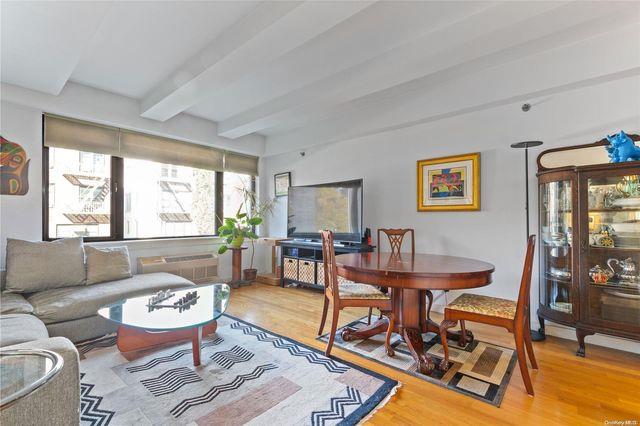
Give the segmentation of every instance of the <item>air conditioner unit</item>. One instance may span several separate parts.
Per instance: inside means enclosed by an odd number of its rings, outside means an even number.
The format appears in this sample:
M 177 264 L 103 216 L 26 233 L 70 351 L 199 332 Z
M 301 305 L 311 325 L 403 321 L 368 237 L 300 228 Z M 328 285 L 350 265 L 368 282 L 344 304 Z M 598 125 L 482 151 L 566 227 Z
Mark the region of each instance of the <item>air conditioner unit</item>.
M 218 277 L 217 273 L 218 259 L 216 255 L 211 253 L 202 253 L 199 254 L 163 256 L 143 257 L 138 257 L 138 273 L 142 273 L 165 272 L 174 274 L 185 278 L 196 283 L 203 283 L 216 281 Z

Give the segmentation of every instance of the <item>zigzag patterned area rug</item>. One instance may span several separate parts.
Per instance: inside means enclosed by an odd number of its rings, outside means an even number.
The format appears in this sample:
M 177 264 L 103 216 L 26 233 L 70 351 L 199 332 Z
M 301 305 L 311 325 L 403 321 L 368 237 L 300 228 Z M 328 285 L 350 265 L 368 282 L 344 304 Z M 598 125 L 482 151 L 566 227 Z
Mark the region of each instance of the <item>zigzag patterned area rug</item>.
M 358 329 L 366 326 L 366 316 L 337 329 L 334 346 L 338 347 L 427 381 L 499 407 L 517 361 L 515 350 L 481 341 L 475 340 L 463 348 L 459 347 L 456 341 L 449 340 L 449 369 L 445 372 L 436 367 L 429 376 L 417 372 L 416 364 L 401 336 L 395 333 L 390 341 L 396 355 L 389 357 L 386 353 L 384 345 L 385 334 L 379 334 L 364 340 L 343 341 L 340 334 L 344 328 Z M 423 333 L 424 349 L 438 366 L 444 355 L 439 335 L 433 333 Z M 317 338 L 325 343 L 328 339 L 328 333 Z
M 347 425 L 356 424 L 386 403 L 399 385 L 397 381 L 353 364 L 324 356 L 322 352 L 225 314 L 219 319 L 217 332 L 202 339 L 201 366 L 193 367 L 191 342 L 148 351 L 134 358 L 128 353 L 126 359 L 115 346 L 115 335 L 79 344 L 81 379 L 81 425 L 238 425 L 242 424 L 265 425 Z

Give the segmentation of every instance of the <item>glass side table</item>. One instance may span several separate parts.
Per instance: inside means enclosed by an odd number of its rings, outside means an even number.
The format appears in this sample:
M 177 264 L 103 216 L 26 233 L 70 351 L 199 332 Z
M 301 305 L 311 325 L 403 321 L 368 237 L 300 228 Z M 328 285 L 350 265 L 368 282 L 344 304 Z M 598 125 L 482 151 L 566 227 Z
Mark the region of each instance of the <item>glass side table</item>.
M 35 349 L 18 349 L 14 350 L 4 350 L 0 351 L 0 410 L 5 409 L 17 400 L 31 393 L 50 380 L 60 371 L 63 365 L 63 360 L 60 355 L 52 351 Z

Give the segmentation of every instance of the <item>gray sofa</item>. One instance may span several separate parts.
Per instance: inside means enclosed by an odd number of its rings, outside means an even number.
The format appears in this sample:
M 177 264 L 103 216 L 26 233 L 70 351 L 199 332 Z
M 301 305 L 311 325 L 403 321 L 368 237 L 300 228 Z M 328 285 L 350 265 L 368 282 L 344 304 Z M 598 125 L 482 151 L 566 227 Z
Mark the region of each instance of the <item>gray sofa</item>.
M 169 288 L 175 289 L 195 285 L 190 281 L 168 273 L 152 273 L 132 276 L 127 278 L 87 285 L 75 284 L 67 287 L 45 288 L 41 291 L 17 293 L 3 290 L 0 296 L 0 346 L 2 350 L 19 348 L 48 349 L 61 355 L 64 360 L 64 367 L 54 378 L 39 389 L 0 412 L 0 422 L 3 426 L 29 424 L 70 425 L 79 423 L 80 382 L 79 377 L 79 357 L 74 343 L 102 336 L 115 331 L 117 327 L 95 314 L 101 306 L 129 297 L 146 294 Z M 36 266 L 40 259 L 29 259 Z M 12 264 L 7 261 L 7 270 Z

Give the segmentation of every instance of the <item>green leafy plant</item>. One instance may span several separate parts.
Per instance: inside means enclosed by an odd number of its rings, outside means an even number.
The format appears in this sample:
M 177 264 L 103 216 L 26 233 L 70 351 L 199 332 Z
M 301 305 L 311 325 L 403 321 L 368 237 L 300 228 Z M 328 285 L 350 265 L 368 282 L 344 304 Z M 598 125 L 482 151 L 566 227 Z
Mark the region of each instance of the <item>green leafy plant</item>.
M 272 213 L 276 200 L 272 199 L 261 202 L 254 191 L 246 188 L 238 188 L 242 193 L 243 201 L 239 207 L 234 217 L 225 217 L 223 225 L 218 228 L 218 236 L 225 238 L 225 243 L 220 246 L 218 251 L 219 255 L 225 253 L 230 247 L 235 248 L 241 247 L 245 240 L 249 239 L 251 246 L 251 254 L 250 269 L 253 269 L 253 265 L 255 252 L 255 241 L 259 238 L 255 231 L 255 227 L 263 223 L 264 217 Z

